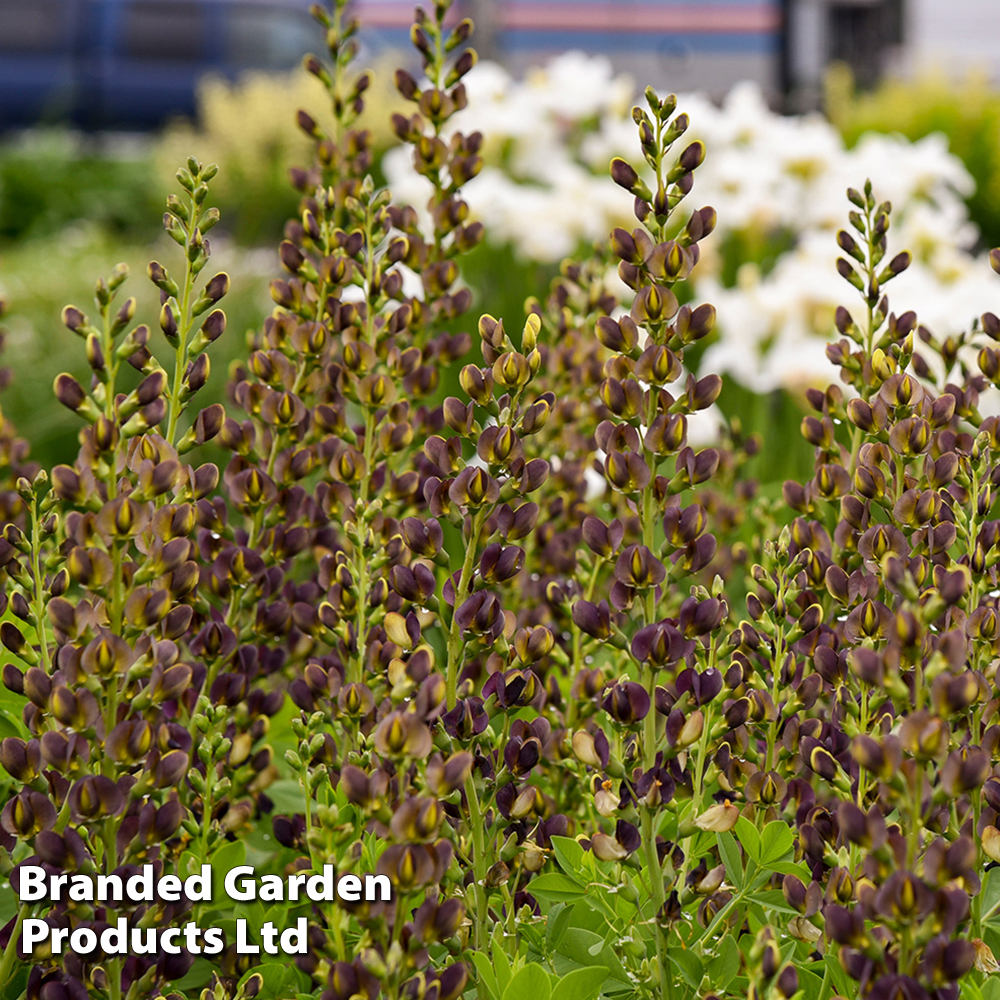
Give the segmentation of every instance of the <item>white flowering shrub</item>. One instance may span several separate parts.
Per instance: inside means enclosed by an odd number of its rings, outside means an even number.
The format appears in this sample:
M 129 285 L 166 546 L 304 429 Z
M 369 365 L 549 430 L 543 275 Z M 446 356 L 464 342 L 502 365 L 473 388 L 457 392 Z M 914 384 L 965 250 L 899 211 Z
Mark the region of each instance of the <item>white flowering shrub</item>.
M 727 374 L 750 390 L 798 389 L 825 379 L 828 363 L 825 351 L 840 290 L 835 264 L 845 188 L 859 177 L 871 176 L 892 204 L 900 244 L 913 248 L 915 263 L 899 280 L 899 294 L 915 308 L 921 323 L 940 337 L 956 333 L 989 307 L 989 270 L 973 252 L 978 234 L 963 201 L 974 189 L 971 176 L 940 134 L 913 143 L 899 136 L 871 133 L 849 150 L 835 127 L 819 115 L 783 116 L 771 111 L 755 84 L 738 85 L 720 107 L 698 94 L 681 98 L 693 124 L 688 134 L 705 142 L 709 156 L 698 174 L 698 199 L 717 208 L 720 228 L 703 244 L 704 258 L 694 280 L 697 297 L 717 304 L 719 337 L 702 356 L 702 369 Z M 630 117 L 634 84 L 625 76 L 614 77 L 609 60 L 570 51 L 518 81 L 496 64 L 482 63 L 467 77 L 468 107 L 451 121 L 456 132 L 473 124 L 485 134 L 487 165 L 466 190 L 472 213 L 484 222 L 491 241 L 512 243 L 524 258 L 552 263 L 601 238 L 614 226 L 634 227 L 629 198 L 606 183 L 609 159 L 628 151 L 636 128 Z M 425 180 L 411 172 L 409 151 L 401 147 L 386 154 L 383 164 L 390 187 L 415 206 L 426 202 Z M 727 275 L 725 247 L 739 236 L 743 259 L 747 246 L 761 247 L 762 263 L 746 262 Z

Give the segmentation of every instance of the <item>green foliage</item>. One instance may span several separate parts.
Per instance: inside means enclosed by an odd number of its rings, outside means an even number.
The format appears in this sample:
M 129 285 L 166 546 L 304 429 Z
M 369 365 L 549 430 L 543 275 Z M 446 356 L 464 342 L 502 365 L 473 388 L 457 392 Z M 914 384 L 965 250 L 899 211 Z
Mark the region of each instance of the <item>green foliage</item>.
M 147 157 L 126 152 L 120 155 L 101 146 L 105 140 L 87 140 L 70 133 L 55 130 L 48 132 L 35 131 L 26 142 L 0 145 L 0 243 L 61 233 L 69 224 L 83 222 L 96 226 L 117 238 L 147 237 L 154 233 L 159 194 Z
M 939 131 L 947 137 L 951 151 L 960 157 L 976 182 L 976 190 L 968 199 L 970 215 L 980 228 L 985 246 L 1000 244 L 1000 95 L 985 76 L 971 72 L 960 84 L 943 74 L 925 76 L 913 81 L 888 79 L 871 92 L 856 92 L 849 69 L 842 66 L 830 70 L 826 82 L 826 112 L 851 146 L 867 131 L 897 132 L 914 141 Z
M 19 304 L 8 323 L 8 352 L 17 352 L 17 372 L 3 395 L 3 412 L 31 443 L 34 458 L 47 467 L 71 461 L 78 447 L 76 428 L 67 424 L 56 407 L 39 405 L 39 400 L 50 398 L 52 383 L 58 373 L 66 369 L 79 379 L 86 379 L 89 369 L 85 358 L 76 348 L 78 338 L 59 321 L 62 308 L 67 301 L 85 302 L 93 292 L 93 271 L 108 273 L 118 261 L 127 264 L 133 273 L 143 273 L 150 258 L 169 255 L 172 245 L 164 236 L 155 242 L 119 240 L 99 227 L 90 225 L 0 247 L 0 289 Z M 215 364 L 204 392 L 211 403 L 224 400 L 228 365 L 245 352 L 242 340 L 243 331 L 259 326 L 271 305 L 263 285 L 275 255 L 241 249 L 225 239 L 216 240 L 216 256 L 233 278 L 233 289 L 226 306 L 233 334 L 216 345 Z M 140 315 L 159 309 L 159 292 L 152 284 L 144 283 L 133 290 Z M 141 376 L 127 369 L 122 372 L 123 383 L 131 391 Z

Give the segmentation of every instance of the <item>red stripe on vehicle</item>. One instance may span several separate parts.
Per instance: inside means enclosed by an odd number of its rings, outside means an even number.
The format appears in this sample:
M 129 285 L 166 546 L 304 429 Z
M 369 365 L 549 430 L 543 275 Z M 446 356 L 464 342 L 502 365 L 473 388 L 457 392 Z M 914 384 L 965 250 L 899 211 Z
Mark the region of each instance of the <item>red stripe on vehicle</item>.
M 498 12 L 502 27 L 524 30 L 568 30 L 610 32 L 770 33 L 778 30 L 781 23 L 780 11 L 774 7 L 730 5 L 711 6 L 689 5 L 662 7 L 636 3 L 608 5 L 573 5 L 531 2 L 506 4 Z M 359 3 L 356 10 L 363 23 L 374 27 L 407 27 L 412 22 L 413 6 L 408 3 Z

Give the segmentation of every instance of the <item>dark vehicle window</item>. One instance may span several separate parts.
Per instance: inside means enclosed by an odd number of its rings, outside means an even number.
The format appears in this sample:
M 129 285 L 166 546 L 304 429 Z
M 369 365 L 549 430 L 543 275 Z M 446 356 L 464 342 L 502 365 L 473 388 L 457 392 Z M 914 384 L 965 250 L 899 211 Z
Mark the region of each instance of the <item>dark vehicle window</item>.
M 151 61 L 196 62 L 203 58 L 205 27 L 205 11 L 202 4 L 185 0 L 152 0 L 152 2 L 137 2 L 129 5 L 125 19 L 125 52 L 129 57 Z
M 40 53 L 56 51 L 63 47 L 64 28 L 68 14 L 64 0 L 0 0 L 0 51 L 7 52 Z
M 846 62 L 851 68 L 859 85 L 866 87 L 873 87 L 881 74 L 884 49 L 902 42 L 902 6 L 900 0 L 881 0 L 876 3 L 854 4 L 846 3 L 832 7 L 830 11 L 830 57 L 834 60 Z
M 263 9 L 259 7 L 236 5 L 226 12 L 226 62 L 234 66 L 250 66 L 268 69 L 285 69 L 296 65 L 305 53 L 316 47 L 316 24 L 305 12 L 292 9 Z

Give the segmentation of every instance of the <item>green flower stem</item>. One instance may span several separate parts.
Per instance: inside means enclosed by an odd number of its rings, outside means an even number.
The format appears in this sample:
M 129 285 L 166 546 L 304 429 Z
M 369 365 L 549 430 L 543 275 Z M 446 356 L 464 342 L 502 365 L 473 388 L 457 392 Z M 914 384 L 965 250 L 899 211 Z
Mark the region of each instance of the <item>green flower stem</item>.
M 868 726 L 869 702 L 868 687 L 866 683 L 862 682 L 861 686 L 859 732 L 863 735 L 868 735 Z M 859 767 L 857 802 L 859 808 L 864 809 L 864 800 L 866 792 L 867 782 L 866 769 L 863 766 Z
M 473 772 L 465 780 L 465 789 L 469 810 L 469 818 L 474 850 L 473 865 L 475 898 L 474 931 L 474 947 L 481 950 L 485 945 L 486 937 L 487 897 L 484 885 L 486 874 L 486 844 L 485 829 Z
M 665 901 L 663 874 L 656 845 L 657 817 L 650 806 L 644 810 L 642 824 L 642 837 L 646 855 L 654 907 L 653 921 L 657 963 L 661 987 L 666 984 L 668 997 L 673 995 L 673 985 L 668 962 L 666 937 L 657 921 Z M 655 539 L 655 508 L 654 485 L 658 458 L 649 450 L 644 448 L 644 459 L 651 473 L 650 483 L 643 489 L 641 503 L 642 544 L 652 553 Z M 650 668 L 647 686 L 650 702 L 649 710 L 643 722 L 643 739 L 644 765 L 647 770 L 656 765 L 657 715 L 655 704 L 656 672 Z M 656 619 L 656 587 L 649 587 L 644 596 L 644 625 L 652 624 Z M 650 426 L 655 417 L 657 402 L 655 389 L 651 387 L 647 390 L 646 411 L 646 426 Z M 657 178 L 660 185 L 661 155 L 657 156 Z
M 712 706 L 714 702 L 709 702 L 705 707 L 704 726 L 698 744 L 696 763 L 696 769 L 693 777 L 694 781 L 694 802 L 696 808 L 700 808 L 704 792 L 704 773 L 710 732 L 713 720 Z
M 505 950 L 511 959 L 516 959 L 518 947 L 514 918 L 514 902 L 509 886 L 510 878 L 501 883 L 500 889 L 506 909 L 506 916 L 504 934 L 504 944 Z
M 477 544 L 482 524 L 489 512 L 488 508 L 480 508 L 471 514 L 471 530 L 463 562 L 459 584 L 456 590 L 448 639 L 446 677 L 446 704 L 449 709 L 454 707 L 456 701 L 457 681 L 464 644 L 456 616 L 460 601 L 471 581 L 477 550 Z
M 365 419 L 365 430 L 363 447 L 364 467 L 364 474 L 361 482 L 360 493 L 360 499 L 363 505 L 367 504 L 370 491 L 370 477 L 372 473 L 372 464 L 374 459 L 375 417 L 375 409 L 366 406 Z
M 50 671 L 50 658 L 45 623 L 45 609 L 44 578 L 41 565 L 41 526 L 38 514 L 38 499 L 34 496 L 31 506 L 31 522 L 32 530 L 31 549 L 32 571 L 34 590 L 35 615 L 37 620 L 36 630 L 42 667 L 47 675 Z
M 867 317 L 865 332 L 865 356 L 870 359 L 873 351 L 875 328 L 873 307 L 865 294 Z M 857 462 L 863 435 L 860 427 L 855 426 L 852 433 L 852 444 L 850 466 L 848 470 L 852 477 L 857 467 Z M 866 272 L 869 282 L 874 269 L 871 263 L 875 250 L 872 240 L 872 220 L 870 211 L 866 210 L 867 247 L 868 251 Z M 860 394 L 865 401 L 869 400 L 872 394 L 871 389 L 862 379 L 859 386 Z
M 118 862 L 116 842 L 117 826 L 114 818 L 110 817 L 103 823 L 104 865 L 106 874 L 110 875 L 117 866 Z M 108 991 L 110 1000 L 121 1000 L 121 984 L 122 962 L 120 956 L 108 960 L 107 969 Z M 108 924 L 115 925 L 115 915 L 113 905 L 107 904 Z
M 112 544 L 112 561 L 113 565 L 109 614 L 110 629 L 117 635 L 121 635 L 123 622 L 124 594 L 124 586 L 122 561 L 124 542 L 116 539 Z M 119 677 L 114 675 L 104 689 L 107 696 L 104 716 L 106 733 L 110 733 L 117 723 L 117 715 L 119 695 Z M 113 777 L 113 764 L 104 754 L 104 771 L 109 777 Z
M 973 828 L 972 840 L 976 847 L 976 860 L 975 871 L 980 873 L 983 869 L 984 861 L 981 840 L 978 831 L 980 819 L 982 802 L 982 791 L 978 788 L 972 790 Z M 982 938 L 983 934 L 982 927 L 983 920 L 982 911 L 982 893 L 978 892 L 971 898 L 972 918 L 968 934 L 969 938 Z
M 169 416 L 166 438 L 168 445 L 173 446 L 175 441 L 178 420 L 182 409 L 180 398 L 183 386 L 183 377 L 188 361 L 189 335 L 193 322 L 191 298 L 195 279 L 194 266 L 189 254 L 191 240 L 201 218 L 201 208 L 191 195 L 190 200 L 190 222 L 187 229 L 187 240 L 185 244 L 185 272 L 182 296 L 180 303 L 181 315 L 178 319 L 178 341 L 175 351 L 173 382 L 168 399 Z
M 664 904 L 665 898 L 662 873 L 655 841 L 656 832 L 652 810 L 648 808 L 643 811 L 642 826 L 642 838 L 646 857 L 654 909 L 652 916 L 658 970 L 661 990 L 665 983 L 667 997 L 673 997 L 673 982 L 668 963 L 668 945 L 665 934 L 658 923 L 659 914 Z
M 209 842 L 214 808 L 215 772 L 215 760 L 213 755 L 209 760 L 205 761 L 205 789 L 203 797 L 202 820 L 202 861 L 209 861 Z M 308 809 L 306 812 L 308 825 Z
M 896 478 L 896 497 L 897 501 L 905 492 L 906 468 L 906 460 L 901 454 L 895 454 L 894 459 Z
M 772 671 L 772 688 L 771 695 L 774 708 L 776 712 L 779 698 L 780 679 L 785 652 L 785 639 L 784 628 L 779 624 L 775 640 L 775 654 Z M 769 724 L 765 770 L 770 771 L 776 762 L 774 758 L 777 733 L 780 721 L 780 717 Z M 785 584 L 783 574 L 779 574 L 778 583 L 779 589 L 783 591 Z
M 358 591 L 358 604 L 355 626 L 358 649 L 354 680 L 359 682 L 364 675 L 367 602 L 367 597 L 369 582 L 368 555 L 364 550 L 365 526 L 356 522 L 360 549 L 356 566 L 356 574 L 359 582 Z M 374 256 L 372 244 L 373 226 L 371 206 L 367 205 L 365 213 L 364 228 L 366 256 L 365 263 L 365 297 L 366 301 L 365 342 L 374 347 Z M 370 480 L 375 452 L 375 434 L 376 428 L 375 409 L 366 406 L 363 451 L 364 470 L 360 485 L 359 499 L 362 508 L 367 507 L 370 495 Z
M 574 671 L 578 671 L 583 668 L 582 656 L 583 634 L 574 621 L 571 625 L 572 643 L 572 666 Z M 592 601 L 593 594 L 603 561 L 595 555 L 595 563 L 582 598 L 588 602 Z M 575 704 L 570 704 L 571 711 L 575 709 Z
M 334 142 L 339 145 L 343 114 L 340 110 L 346 108 L 346 102 L 341 99 L 346 66 L 338 49 L 334 64 L 334 77 L 332 86 L 330 90 L 334 110 L 332 136 Z M 345 0 L 336 0 L 332 5 L 332 23 L 330 29 L 330 35 L 339 40 L 341 36 L 342 26 L 342 17 L 346 4 Z
M 914 691 L 913 700 L 914 710 L 918 712 L 921 710 L 924 696 L 924 686 L 923 681 L 924 679 L 923 668 L 921 660 L 918 656 L 914 662 Z
M 5 988 L 11 977 L 13 964 L 18 958 L 18 946 L 20 941 L 21 931 L 24 919 L 30 907 L 27 903 L 22 903 L 18 910 L 14 927 L 7 945 L 0 960 L 0 990 L 6 994 Z
M 120 363 L 115 354 L 114 340 L 112 336 L 111 301 L 102 307 L 103 331 L 103 349 L 106 361 L 107 381 L 104 385 L 105 395 L 105 415 L 110 420 L 115 420 L 116 377 Z M 108 461 L 108 470 L 106 482 L 109 500 L 116 497 L 118 488 L 118 454 L 121 444 L 120 440 L 115 444 Z
M 278 452 L 281 434 L 276 427 L 272 431 L 272 438 L 266 466 L 266 472 L 269 477 L 273 477 L 274 467 Z
M 364 230 L 365 264 L 365 283 L 364 287 L 366 308 L 365 323 L 365 342 L 374 348 L 375 314 L 375 302 L 378 297 L 374 287 L 375 251 L 373 244 L 374 222 L 370 203 L 366 206 L 363 226 Z

